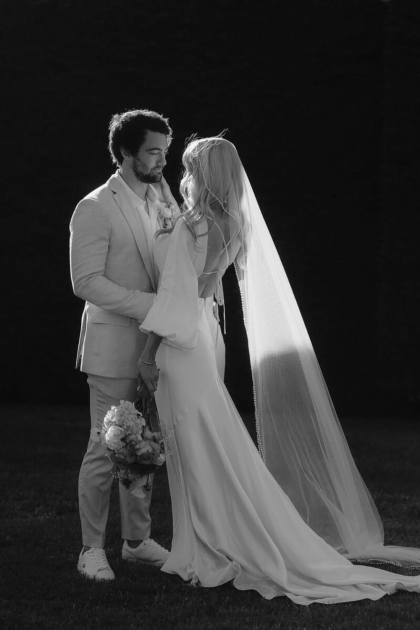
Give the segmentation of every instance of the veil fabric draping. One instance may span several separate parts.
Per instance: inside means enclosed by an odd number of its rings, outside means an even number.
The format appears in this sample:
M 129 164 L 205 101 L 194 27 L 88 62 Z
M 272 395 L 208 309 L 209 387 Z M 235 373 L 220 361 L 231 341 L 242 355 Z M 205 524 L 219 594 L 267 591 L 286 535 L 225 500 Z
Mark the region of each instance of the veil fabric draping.
M 233 182 L 227 198 L 222 201 L 228 219 L 229 261 L 235 264 L 242 299 L 243 313 L 248 339 L 253 382 L 259 450 L 266 466 L 289 497 L 305 522 L 330 545 L 347 558 L 364 562 L 388 562 L 407 567 L 420 566 L 420 549 L 384 545 L 383 527 L 373 500 L 356 467 L 333 406 L 304 323 L 280 259 L 261 212 L 244 168 L 237 183 Z M 212 259 L 210 267 L 215 270 L 219 261 Z M 211 249 L 212 229 L 209 233 L 209 253 Z M 226 258 L 219 268 L 226 268 Z

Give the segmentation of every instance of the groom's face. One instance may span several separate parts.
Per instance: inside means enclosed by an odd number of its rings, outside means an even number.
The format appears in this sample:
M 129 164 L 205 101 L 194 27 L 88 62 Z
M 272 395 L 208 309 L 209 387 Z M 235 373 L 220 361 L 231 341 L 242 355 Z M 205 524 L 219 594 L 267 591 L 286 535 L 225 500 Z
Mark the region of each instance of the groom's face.
M 157 132 L 147 131 L 146 137 L 137 154 L 133 156 L 131 164 L 134 174 L 139 181 L 145 183 L 150 183 L 159 182 L 162 177 L 162 173 L 163 169 L 166 164 L 166 156 L 168 149 L 168 143 L 166 135 Z

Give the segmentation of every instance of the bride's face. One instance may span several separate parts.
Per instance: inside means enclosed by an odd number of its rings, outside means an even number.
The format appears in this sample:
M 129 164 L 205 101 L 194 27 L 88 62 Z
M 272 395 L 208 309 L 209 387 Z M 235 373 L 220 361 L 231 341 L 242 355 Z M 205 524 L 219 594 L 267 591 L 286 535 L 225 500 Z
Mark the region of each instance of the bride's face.
M 185 169 L 183 177 L 181 181 L 180 188 L 183 193 L 190 204 L 192 205 L 196 202 L 198 195 L 198 188 L 196 179 L 194 175 L 194 168 L 192 162 L 188 162 L 185 164 Z
M 197 198 L 198 194 L 197 193 L 198 189 L 197 187 L 197 183 L 194 177 L 192 175 L 189 182 L 189 195 L 191 199 L 195 202 Z

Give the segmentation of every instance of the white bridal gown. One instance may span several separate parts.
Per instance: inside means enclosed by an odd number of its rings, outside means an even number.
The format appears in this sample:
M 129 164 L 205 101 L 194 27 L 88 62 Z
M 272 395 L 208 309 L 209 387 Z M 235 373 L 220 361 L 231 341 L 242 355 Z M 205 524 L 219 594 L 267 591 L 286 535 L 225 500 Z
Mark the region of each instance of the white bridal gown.
M 193 236 L 181 218 L 171 235 L 158 236 L 155 245 L 155 261 L 161 278 L 157 298 L 141 328 L 146 331 L 153 331 L 164 338 L 157 355 L 160 378 L 156 397 L 160 418 L 168 434 L 169 452 L 167 462 L 173 514 L 173 540 L 170 555 L 162 570 L 179 576 L 184 580 L 198 579 L 203 587 L 215 587 L 231 580 L 238 590 L 254 589 L 267 599 L 284 595 L 296 603 L 306 605 L 317 602 L 329 604 L 367 599 L 376 600 L 399 589 L 420 592 L 420 578 L 399 575 L 371 567 L 354 565 L 337 552 L 306 525 L 286 495 L 266 467 L 239 415 L 218 373 L 214 349 L 215 342 L 205 299 L 215 288 L 216 274 L 202 274 L 206 264 L 208 239 L 217 239 L 217 226 L 211 231 L 212 237 L 199 237 L 195 246 Z M 200 232 L 207 232 L 207 224 L 201 223 Z

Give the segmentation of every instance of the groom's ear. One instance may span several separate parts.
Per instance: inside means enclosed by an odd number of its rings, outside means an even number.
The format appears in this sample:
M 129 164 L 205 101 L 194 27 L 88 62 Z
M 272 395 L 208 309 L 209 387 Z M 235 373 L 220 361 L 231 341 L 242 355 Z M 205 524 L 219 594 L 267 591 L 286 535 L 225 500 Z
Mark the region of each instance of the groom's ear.
M 123 147 L 120 147 L 120 151 L 123 158 L 128 159 L 132 157 L 131 153 Z

